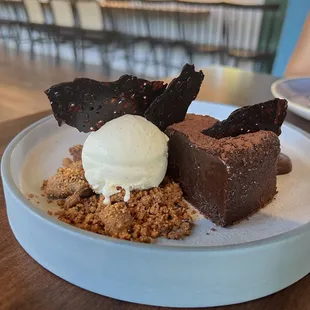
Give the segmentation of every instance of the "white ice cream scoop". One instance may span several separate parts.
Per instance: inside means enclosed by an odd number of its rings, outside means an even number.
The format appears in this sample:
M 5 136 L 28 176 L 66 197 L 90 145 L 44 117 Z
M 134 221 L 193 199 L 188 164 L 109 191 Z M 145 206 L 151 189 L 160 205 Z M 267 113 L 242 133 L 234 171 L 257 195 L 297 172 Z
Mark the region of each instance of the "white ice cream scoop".
M 85 177 L 95 192 L 99 194 L 103 194 L 105 198 L 104 203 L 106 204 L 110 203 L 110 196 L 120 191 L 119 186 L 125 190 L 124 201 L 128 201 L 130 197 L 130 191 L 134 189 L 147 189 L 158 186 L 162 181 L 166 174 L 168 159 L 168 137 L 153 124 L 141 116 L 125 115 L 108 122 L 97 131 L 90 134 L 84 144 L 82 154 L 82 161 L 85 172 Z

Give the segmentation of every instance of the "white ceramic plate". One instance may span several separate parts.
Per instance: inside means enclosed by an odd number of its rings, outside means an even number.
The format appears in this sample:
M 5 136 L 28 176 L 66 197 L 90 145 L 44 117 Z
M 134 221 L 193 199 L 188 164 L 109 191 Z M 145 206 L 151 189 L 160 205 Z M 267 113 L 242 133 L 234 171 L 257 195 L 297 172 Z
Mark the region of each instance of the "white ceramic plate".
M 214 228 L 212 223 L 204 219 L 199 220 L 192 236 L 182 241 L 161 240 L 156 244 L 148 245 L 119 240 L 94 234 L 68 225 L 47 214 L 47 210 L 51 210 L 56 207 L 46 203 L 43 198 L 36 198 L 30 202 L 23 196 L 30 193 L 39 194 L 42 180 L 54 173 L 67 153 L 70 146 L 84 141 L 87 136 L 67 126 L 59 128 L 52 117 L 47 117 L 29 127 L 17 136 L 8 147 L 3 157 L 1 168 L 8 215 L 11 227 L 18 241 L 31 256 L 47 269 L 64 279 L 78 286 L 103 295 L 127 301 L 160 306 L 188 307 L 215 306 L 242 302 L 265 296 L 287 287 L 310 272 L 310 193 L 309 189 L 310 183 L 310 142 L 309 138 L 295 128 L 284 125 L 281 137 L 283 151 L 290 156 L 293 162 L 293 170 L 291 174 L 278 177 L 278 194 L 276 200 L 252 217 L 230 228 Z M 224 118 L 236 107 L 196 102 L 191 105 L 189 112 L 200 114 L 209 114 L 220 119 Z
M 288 100 L 288 109 L 297 115 L 310 121 L 310 77 L 296 77 L 294 78 L 284 78 L 277 81 L 272 84 L 271 89 L 272 93 L 275 97 L 282 98 Z

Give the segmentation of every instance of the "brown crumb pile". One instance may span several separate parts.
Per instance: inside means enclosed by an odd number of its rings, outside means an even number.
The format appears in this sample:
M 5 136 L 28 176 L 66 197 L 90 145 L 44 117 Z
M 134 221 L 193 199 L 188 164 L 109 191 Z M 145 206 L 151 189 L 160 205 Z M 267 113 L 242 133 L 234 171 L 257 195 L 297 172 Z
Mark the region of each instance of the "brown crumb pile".
M 73 160 L 68 158 L 63 160 L 63 167 L 58 169 L 57 173 L 49 179 L 43 182 L 42 190 L 48 199 L 56 199 L 61 209 L 53 214 L 61 221 L 92 232 L 122 239 L 148 243 L 153 243 L 157 237 L 165 237 L 169 239 L 181 239 L 190 234 L 193 226 L 193 221 L 192 212 L 184 201 L 182 191 L 178 184 L 168 181 L 164 182 L 161 186 L 147 190 L 131 192 L 130 200 L 126 203 L 123 201 L 124 191 L 112 196 L 110 205 L 103 205 L 104 196 L 93 193 L 85 179 L 81 159 L 82 146 L 78 145 L 69 150 Z
M 88 187 L 88 184 L 84 177 L 84 173 L 81 162 L 74 162 L 67 167 L 63 167 L 59 168 L 56 174 L 49 179 L 43 183 L 43 187 L 46 194 L 51 198 L 65 198 L 73 194 L 77 191 L 84 187 Z

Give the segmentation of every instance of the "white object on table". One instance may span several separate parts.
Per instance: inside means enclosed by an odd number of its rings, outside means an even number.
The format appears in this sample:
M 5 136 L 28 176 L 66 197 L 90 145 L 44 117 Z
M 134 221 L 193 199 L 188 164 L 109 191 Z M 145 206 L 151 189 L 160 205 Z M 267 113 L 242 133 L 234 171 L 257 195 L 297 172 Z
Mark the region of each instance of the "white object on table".
M 310 120 L 310 77 L 297 77 L 293 78 L 284 78 L 277 81 L 272 84 L 271 89 L 272 94 L 276 97 L 281 98 L 288 100 L 288 109 L 297 115 L 305 119 Z
M 9 222 L 18 241 L 29 254 L 45 268 L 69 282 L 93 292 L 121 300 L 158 306 L 189 307 L 215 306 L 239 303 L 259 298 L 276 292 L 294 283 L 310 272 L 310 194 L 309 190 L 310 158 L 310 140 L 299 129 L 284 124 L 281 138 L 283 151 L 291 157 L 293 164 L 293 170 L 291 174 L 278 177 L 278 192 L 277 199 L 249 219 L 229 228 L 216 227 L 216 231 L 211 230 L 214 226 L 210 221 L 203 219 L 198 221 L 192 236 L 182 241 L 162 240 L 157 244 L 142 244 L 119 240 L 85 231 L 61 222 L 46 212 L 54 207 L 46 203 L 44 198 L 37 198 L 40 203 L 28 201 L 22 192 L 40 194 L 41 181 L 54 173 L 64 157 L 68 155 L 68 147 L 84 141 L 87 135 L 79 133 L 76 129 L 66 126 L 58 128 L 55 120 L 50 116 L 28 127 L 11 142 L 4 154 L 1 169 Z M 190 106 L 190 111 L 199 114 L 209 114 L 220 119 L 225 118 L 236 107 L 196 102 Z

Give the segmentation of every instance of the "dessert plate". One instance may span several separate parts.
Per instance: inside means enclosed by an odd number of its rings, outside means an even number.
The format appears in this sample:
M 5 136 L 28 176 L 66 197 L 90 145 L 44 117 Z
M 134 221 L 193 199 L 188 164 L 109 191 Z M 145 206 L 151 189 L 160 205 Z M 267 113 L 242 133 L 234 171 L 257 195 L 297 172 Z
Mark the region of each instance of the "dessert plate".
M 18 135 L 7 148 L 3 157 L 1 168 L 9 221 L 16 238 L 24 249 L 39 263 L 47 269 L 62 278 L 76 285 L 99 294 L 126 301 L 160 306 L 189 307 L 215 306 L 238 303 L 255 299 L 274 293 L 294 283 L 310 272 L 310 194 L 309 190 L 310 158 L 310 137 L 291 125 L 284 125 L 281 140 L 283 152 L 291 157 L 293 164 L 293 173 L 278 177 L 278 193 L 274 201 L 255 215 L 230 228 L 220 228 L 203 218 L 197 219 L 197 224 L 192 236 L 180 241 L 162 239 L 157 244 L 142 244 L 114 239 L 84 231 L 61 222 L 47 214 L 48 209 L 54 211 L 56 206 L 47 203 L 40 195 L 42 180 L 53 174 L 60 165 L 63 157 L 67 156 L 69 146 L 85 141 L 86 135 L 79 133 L 76 129 L 66 126 L 59 128 L 53 117 L 47 117 L 30 126 Z M 190 107 L 189 112 L 199 114 L 209 114 L 221 120 L 237 107 L 195 101 Z M 34 198 L 29 201 L 28 194 L 33 194 Z
M 296 78 L 284 78 L 277 81 L 272 84 L 271 89 L 273 95 L 278 98 L 282 98 L 288 100 L 288 109 L 297 115 L 310 121 L 310 77 L 298 77 Z

